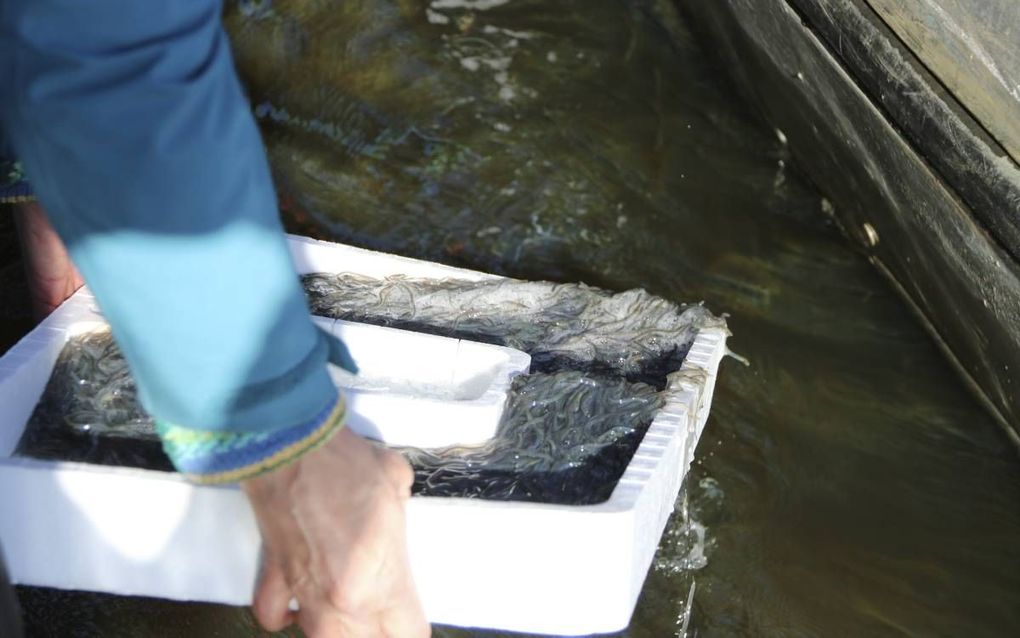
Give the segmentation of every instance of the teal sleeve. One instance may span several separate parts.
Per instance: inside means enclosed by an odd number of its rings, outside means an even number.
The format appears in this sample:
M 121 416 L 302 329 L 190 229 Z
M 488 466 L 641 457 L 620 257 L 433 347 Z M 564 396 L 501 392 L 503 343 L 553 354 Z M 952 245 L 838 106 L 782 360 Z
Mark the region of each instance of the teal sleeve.
M 39 199 L 97 299 L 137 379 L 144 405 L 161 423 L 220 434 L 266 435 L 290 428 L 304 428 L 337 405 L 337 394 L 325 367 L 329 347 L 312 324 L 283 236 L 264 150 L 236 73 L 220 19 L 220 3 L 213 0 L 142 2 L 135 0 L 8 0 L 0 4 L 0 71 L 12 81 L 0 83 L 0 119 Z

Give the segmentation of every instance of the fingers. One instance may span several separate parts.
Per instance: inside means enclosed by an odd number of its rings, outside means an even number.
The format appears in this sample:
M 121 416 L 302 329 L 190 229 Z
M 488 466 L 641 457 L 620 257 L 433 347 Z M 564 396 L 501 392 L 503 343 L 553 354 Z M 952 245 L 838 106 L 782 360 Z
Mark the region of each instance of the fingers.
M 381 635 L 390 638 L 425 638 L 431 635 L 430 627 L 422 610 L 412 585 L 409 583 L 404 593 L 396 598 L 393 605 L 381 615 L 380 623 L 382 631 Z
M 423 610 L 411 572 L 409 558 L 406 547 L 402 547 L 398 557 L 392 557 L 399 562 L 400 567 L 392 588 L 388 606 L 381 612 L 380 621 L 383 636 L 395 638 L 424 638 L 431 635 L 431 629 Z
M 274 632 L 282 630 L 293 622 L 293 616 L 289 609 L 289 605 L 292 595 L 286 579 L 284 570 L 274 561 L 267 561 L 263 566 L 261 578 L 253 601 L 253 612 L 260 625 L 268 631 Z
M 364 617 L 341 613 L 333 607 L 325 603 L 321 603 L 307 608 L 303 608 L 298 613 L 298 623 L 308 638 L 389 638 L 388 634 L 382 633 L 377 617 L 373 616 Z
M 381 457 L 382 462 L 389 477 L 397 491 L 398 495 L 403 499 L 410 497 L 411 490 L 414 480 L 414 472 L 407 460 L 401 454 L 388 450 L 377 450 Z

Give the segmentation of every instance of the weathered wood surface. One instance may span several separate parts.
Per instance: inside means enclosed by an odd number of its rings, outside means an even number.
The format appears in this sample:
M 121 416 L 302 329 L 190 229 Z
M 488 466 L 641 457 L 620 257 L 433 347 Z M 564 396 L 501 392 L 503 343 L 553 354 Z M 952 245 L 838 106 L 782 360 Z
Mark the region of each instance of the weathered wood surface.
M 1007 150 L 1015 161 L 1020 162 L 1020 0 L 866 0 L 889 26 L 978 119 Z
M 971 213 L 845 71 L 827 47 L 784 0 L 685 0 L 681 5 L 711 41 L 739 85 L 760 106 L 765 117 L 783 132 L 798 163 L 833 203 L 835 215 L 846 231 L 869 255 L 919 313 L 981 400 L 999 417 L 1015 441 L 1020 441 L 1020 394 L 1016 377 L 1020 366 L 1020 267 L 973 218 Z
M 788 0 L 789 4 L 802 15 L 837 60 L 946 182 L 963 200 L 980 221 L 1014 258 L 1020 261 L 1020 169 L 941 85 L 866 5 L 863 0 Z

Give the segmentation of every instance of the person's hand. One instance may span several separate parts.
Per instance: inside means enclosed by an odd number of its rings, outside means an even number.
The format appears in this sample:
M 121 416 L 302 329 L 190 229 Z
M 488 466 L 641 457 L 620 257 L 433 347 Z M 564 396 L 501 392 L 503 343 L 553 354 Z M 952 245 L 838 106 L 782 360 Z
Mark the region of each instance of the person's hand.
M 63 243 L 49 222 L 41 206 L 34 202 L 15 204 L 15 216 L 34 312 L 38 320 L 48 315 L 83 285 L 83 280 L 71 260 Z
M 277 632 L 296 620 L 309 638 L 372 637 L 414 638 L 430 634 L 411 576 L 406 545 L 405 503 L 409 496 L 414 473 L 400 454 L 375 447 L 345 428 L 322 447 L 303 456 L 290 465 L 241 483 L 251 502 L 263 536 L 264 562 L 253 605 L 256 618 L 265 629 Z M 289 611 L 290 599 L 298 601 L 299 612 Z

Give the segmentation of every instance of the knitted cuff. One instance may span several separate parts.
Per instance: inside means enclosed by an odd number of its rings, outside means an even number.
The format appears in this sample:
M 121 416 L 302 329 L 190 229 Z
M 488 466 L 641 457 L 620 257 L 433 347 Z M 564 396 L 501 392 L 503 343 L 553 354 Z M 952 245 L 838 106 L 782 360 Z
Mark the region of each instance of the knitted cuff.
M 278 468 L 323 444 L 345 424 L 346 408 L 342 394 L 307 423 L 275 431 L 254 433 L 197 430 L 157 421 L 156 428 L 162 440 L 164 450 L 176 468 L 190 480 L 204 484 L 213 484 L 238 482 Z

